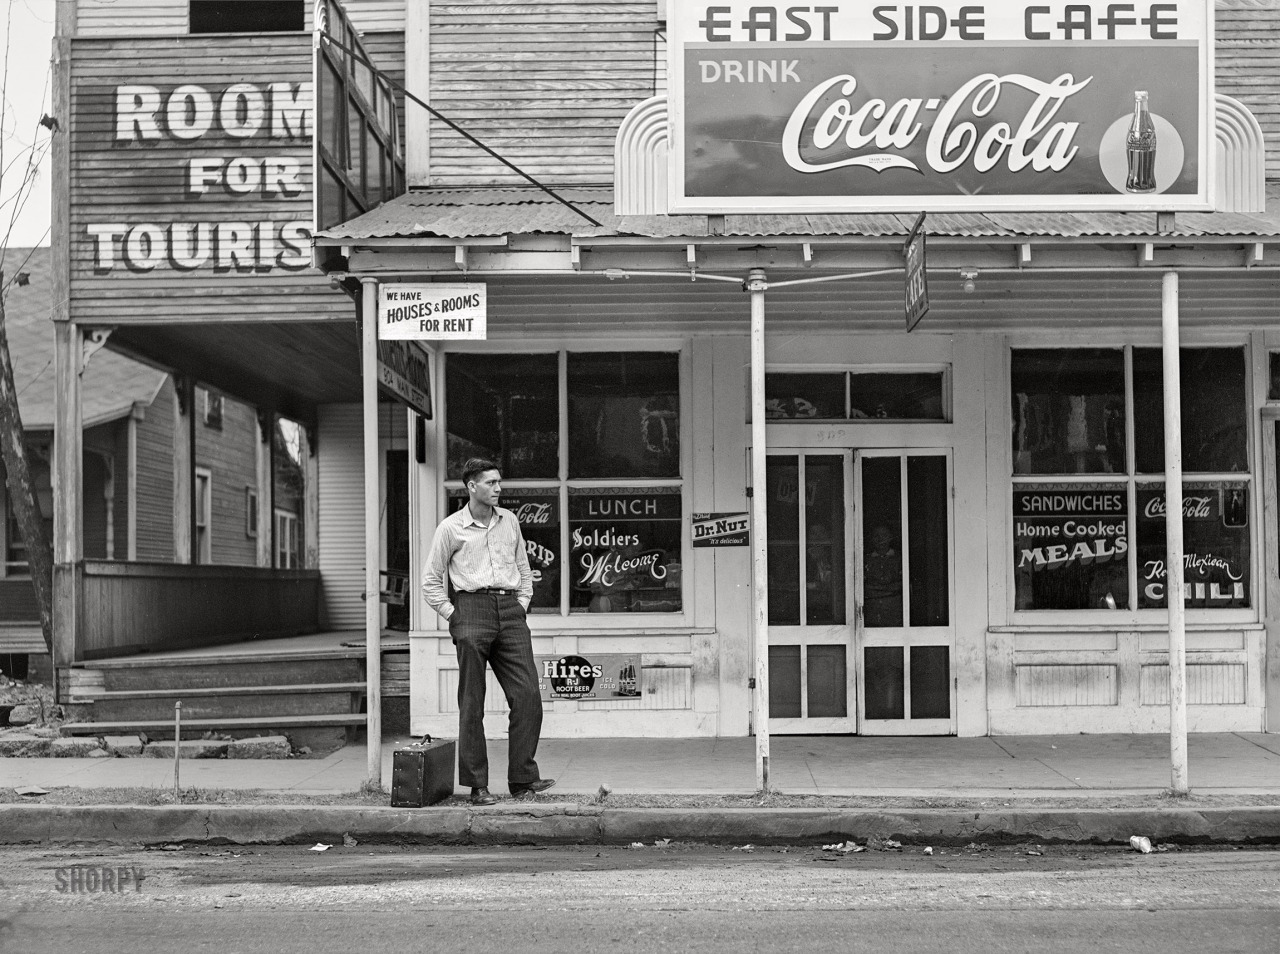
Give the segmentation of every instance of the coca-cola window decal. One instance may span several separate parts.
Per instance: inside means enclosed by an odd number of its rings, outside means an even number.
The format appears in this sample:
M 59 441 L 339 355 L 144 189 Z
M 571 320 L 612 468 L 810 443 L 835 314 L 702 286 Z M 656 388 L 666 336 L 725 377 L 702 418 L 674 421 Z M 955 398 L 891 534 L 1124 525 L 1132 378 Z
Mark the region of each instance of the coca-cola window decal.
M 552 489 L 509 489 L 504 487 L 500 505 L 514 513 L 519 521 L 533 577 L 533 596 L 529 609 L 558 611 L 560 606 L 561 561 L 560 556 L 560 506 L 558 490 Z M 449 512 L 453 513 L 465 506 L 469 498 L 464 490 L 454 489 L 449 491 Z
M 668 478 L 680 476 L 679 354 L 651 352 L 570 353 L 567 372 L 569 434 L 569 477 L 574 478 Z
M 682 611 L 682 499 L 679 487 L 647 487 L 639 488 L 574 488 L 569 491 L 569 538 L 570 612 L 575 613 L 669 613 Z
M 1015 487 L 1013 495 L 1013 558 L 1016 608 L 1021 610 L 1120 609 L 1129 607 L 1127 488 L 1122 484 L 1080 484 L 1062 483 Z
M 1011 367 L 1013 464 L 1015 474 L 1081 474 L 1126 473 L 1125 406 L 1125 365 L 1123 349 L 1019 349 L 1012 352 Z
M 447 477 L 459 480 L 465 460 L 481 456 L 497 462 L 505 479 L 556 478 L 559 468 L 558 358 L 556 354 L 528 354 L 509 355 L 485 354 L 449 354 L 446 359 L 447 449 Z
M 1188 608 L 1241 608 L 1250 607 L 1251 552 L 1249 522 L 1250 498 L 1246 482 L 1184 482 L 1183 493 L 1184 576 L 1185 604 Z M 1162 608 L 1167 606 L 1166 502 L 1163 484 L 1139 486 L 1137 493 L 1137 553 L 1140 608 Z
M 1247 436 L 1248 411 L 1245 354 L 1243 348 L 1181 348 L 1180 353 L 1180 401 L 1182 429 L 1182 463 L 1184 472 L 1231 473 L 1248 471 Z M 1163 387 L 1163 356 L 1161 348 L 1133 348 L 1134 435 L 1137 473 L 1156 474 L 1164 472 Z

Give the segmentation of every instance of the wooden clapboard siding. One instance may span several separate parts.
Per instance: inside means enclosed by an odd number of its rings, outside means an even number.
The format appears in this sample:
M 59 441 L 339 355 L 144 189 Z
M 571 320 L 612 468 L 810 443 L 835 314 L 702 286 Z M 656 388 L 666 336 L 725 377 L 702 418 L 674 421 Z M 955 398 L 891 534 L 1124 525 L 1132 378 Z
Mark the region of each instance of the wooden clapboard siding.
M 211 556 L 213 564 L 252 566 L 257 564 L 256 540 L 247 536 L 246 487 L 257 487 L 256 446 L 258 425 L 255 408 L 224 395 L 222 428 L 218 429 L 204 424 L 204 389 L 197 389 L 196 408 L 196 465 L 210 470 L 212 503 L 210 518 Z
M 568 0 L 538 3 L 496 3 L 480 0 L 432 2 L 430 13 L 430 88 L 432 105 L 529 174 L 560 184 L 611 183 L 614 139 L 621 120 L 634 105 L 654 94 L 656 3 L 644 2 Z M 431 183 L 439 186 L 518 183 L 522 179 L 439 122 L 431 122 Z
M 1280 177 L 1280 98 L 1275 94 L 1280 87 L 1280 0 L 1216 0 L 1216 91 L 1239 100 L 1254 114 L 1262 128 L 1267 157 L 1267 178 Z
M 173 429 L 175 392 L 172 378 L 167 377 L 155 400 L 145 411 L 137 426 L 137 560 L 147 562 L 166 562 L 174 559 L 173 532 Z
M 81 35 L 182 35 L 189 31 L 188 0 L 78 0 L 76 32 Z M 406 0 L 343 0 L 342 5 L 357 28 L 363 30 L 396 29 L 403 26 Z M 310 31 L 313 20 L 313 0 L 301 0 L 305 13 L 305 28 Z
M 215 124 L 199 139 L 115 140 L 116 90 L 121 85 L 152 86 L 164 95 L 183 84 L 198 85 L 217 97 L 231 84 L 250 83 L 265 91 L 274 83 L 311 84 L 310 36 L 292 33 L 210 37 L 78 39 L 72 45 L 71 201 L 71 308 L 73 320 L 88 323 L 120 324 L 153 321 L 349 316 L 349 302 L 307 265 L 296 270 L 285 267 L 277 255 L 288 252 L 278 232 L 281 227 L 311 221 L 311 114 L 308 93 L 306 129 L 293 134 L 267 123 L 251 137 L 232 137 Z M 95 245 L 89 225 L 155 226 L 161 229 L 194 223 L 267 223 L 274 245 L 257 261 L 216 268 L 212 258 L 188 272 L 163 261 L 145 270 L 127 268 L 120 239 L 113 241 L 114 267 L 95 271 Z M 204 194 L 187 195 L 187 173 L 189 161 L 238 158 L 259 162 L 275 157 L 288 157 L 298 162 L 298 192 L 289 196 L 264 194 L 260 189 L 240 196 L 213 184 Z M 296 259 L 310 259 L 306 237 L 294 241 Z
M 76 33 L 80 35 L 130 35 L 135 36 L 185 34 L 188 30 L 188 0 L 76 0 Z
M 365 620 L 364 585 L 364 502 L 362 410 L 359 404 L 320 405 L 318 417 L 318 524 L 319 566 L 322 582 L 322 609 L 326 617 L 324 625 L 331 629 L 363 629 Z
M 114 534 L 112 558 L 118 560 L 127 560 L 129 555 L 129 484 L 132 477 L 129 472 L 128 441 L 128 418 L 116 422 L 113 431 L 113 455 L 115 463 L 114 498 Z

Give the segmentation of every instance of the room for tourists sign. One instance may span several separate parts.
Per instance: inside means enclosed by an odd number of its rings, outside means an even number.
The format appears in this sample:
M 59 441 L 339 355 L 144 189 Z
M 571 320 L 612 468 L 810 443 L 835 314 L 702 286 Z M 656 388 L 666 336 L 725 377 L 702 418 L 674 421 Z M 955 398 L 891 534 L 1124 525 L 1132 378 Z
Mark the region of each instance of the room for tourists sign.
M 1208 0 L 1175 0 L 1159 3 L 980 3 L 946 0 L 933 4 L 703 2 L 673 4 L 669 53 L 672 129 L 671 207 L 674 212 L 1001 210 L 1182 210 L 1210 208 L 1212 7 Z

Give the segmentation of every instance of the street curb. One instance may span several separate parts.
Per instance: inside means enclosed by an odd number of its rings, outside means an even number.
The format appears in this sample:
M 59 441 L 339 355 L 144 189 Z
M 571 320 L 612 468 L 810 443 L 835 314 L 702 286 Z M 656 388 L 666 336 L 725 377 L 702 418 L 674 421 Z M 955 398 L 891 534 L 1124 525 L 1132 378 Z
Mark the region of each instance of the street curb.
M 437 845 L 626 845 L 664 840 L 710 844 L 815 845 L 839 841 L 865 842 L 869 838 L 891 839 L 906 845 L 1027 844 L 1126 844 L 1131 835 L 1145 835 L 1154 842 L 1189 844 L 1280 844 L 1280 806 L 1157 810 L 1060 809 L 989 812 L 956 809 L 888 810 L 788 809 L 615 809 L 559 803 L 476 810 L 456 807 L 409 810 L 378 807 L 249 805 L 131 806 L 0 805 L 0 844 L 104 843 L 124 845 L 182 843 L 291 844 L 322 842 L 341 845 L 344 833 L 362 842 Z

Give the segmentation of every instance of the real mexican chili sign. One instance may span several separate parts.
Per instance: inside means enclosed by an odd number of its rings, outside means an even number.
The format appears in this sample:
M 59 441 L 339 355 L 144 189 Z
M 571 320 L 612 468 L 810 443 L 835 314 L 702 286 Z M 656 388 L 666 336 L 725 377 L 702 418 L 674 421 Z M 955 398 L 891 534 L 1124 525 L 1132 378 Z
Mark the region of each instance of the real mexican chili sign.
M 1111 3 L 940 0 L 931 4 L 879 4 L 874 2 L 764 3 L 754 0 L 672 4 L 669 46 L 672 211 L 684 213 L 1056 210 L 1206 210 L 1211 202 L 1213 8 L 1211 0 Z M 1130 139 L 1140 91 L 1145 93 L 1155 138 Z M 1129 163 L 1154 160 L 1154 182 L 1134 188 Z

